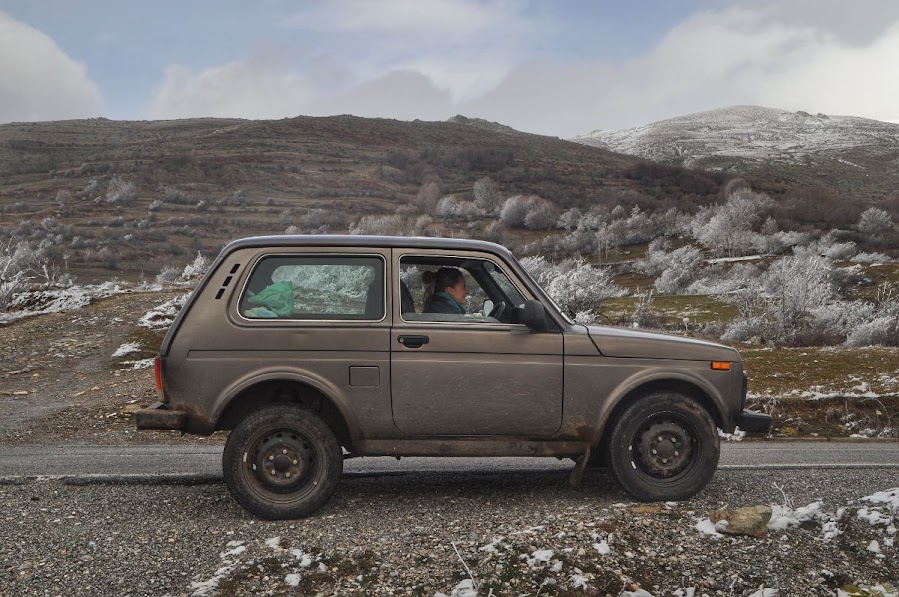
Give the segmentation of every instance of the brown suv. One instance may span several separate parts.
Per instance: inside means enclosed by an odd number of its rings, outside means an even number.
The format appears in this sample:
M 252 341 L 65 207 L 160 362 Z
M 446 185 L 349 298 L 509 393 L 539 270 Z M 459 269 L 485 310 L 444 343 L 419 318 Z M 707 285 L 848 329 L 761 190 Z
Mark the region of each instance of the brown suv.
M 486 242 L 452 239 L 353 236 L 280 236 L 239 239 L 223 249 L 170 328 L 155 363 L 159 402 L 135 414 L 138 429 L 175 429 L 200 435 L 230 429 L 223 457 L 224 476 L 231 493 L 242 506 L 264 518 L 293 518 L 308 515 L 327 501 L 337 485 L 345 458 L 360 456 L 567 456 L 578 462 L 571 478 L 577 480 L 588 465 L 607 464 L 626 491 L 639 500 L 680 500 L 694 495 L 710 481 L 719 459 L 717 430 L 767 431 L 771 418 L 744 410 L 746 380 L 739 352 L 729 347 L 693 339 L 599 326 L 578 325 L 562 313 L 505 247 Z M 466 291 L 452 308 L 435 309 L 430 298 L 436 272 L 464 277 Z

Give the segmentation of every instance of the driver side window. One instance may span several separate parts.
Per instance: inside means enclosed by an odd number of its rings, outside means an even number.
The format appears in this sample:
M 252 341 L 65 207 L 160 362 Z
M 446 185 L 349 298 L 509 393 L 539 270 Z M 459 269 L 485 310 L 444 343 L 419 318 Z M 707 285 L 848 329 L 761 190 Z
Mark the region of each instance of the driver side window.
M 499 323 L 498 319 L 488 317 L 489 313 L 484 313 L 485 301 L 487 307 L 498 302 L 481 283 L 487 274 L 484 261 L 434 256 L 403 256 L 400 261 L 400 294 L 402 319 L 408 321 L 454 322 L 463 323 Z

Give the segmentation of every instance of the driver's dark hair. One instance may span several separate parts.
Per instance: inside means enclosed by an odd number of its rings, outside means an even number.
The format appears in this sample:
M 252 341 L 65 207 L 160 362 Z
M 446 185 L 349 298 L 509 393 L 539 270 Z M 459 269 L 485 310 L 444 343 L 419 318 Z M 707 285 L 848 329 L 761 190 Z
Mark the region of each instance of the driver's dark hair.
M 422 273 L 422 281 L 424 286 L 423 303 L 423 311 L 427 311 L 435 293 L 445 291 L 448 287 L 453 286 L 463 279 L 463 274 L 459 269 L 448 267 L 441 267 L 436 272 L 432 271 L 426 271 Z

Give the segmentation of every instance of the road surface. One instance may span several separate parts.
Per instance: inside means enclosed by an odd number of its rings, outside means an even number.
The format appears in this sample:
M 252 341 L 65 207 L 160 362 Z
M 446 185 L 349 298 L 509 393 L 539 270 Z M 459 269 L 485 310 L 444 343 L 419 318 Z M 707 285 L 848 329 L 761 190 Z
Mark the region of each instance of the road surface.
M 0 478 L 10 482 L 18 478 L 57 477 L 73 480 L 116 480 L 204 479 L 213 480 L 221 478 L 221 446 L 177 445 L 94 446 L 88 445 L 8 446 L 0 447 Z M 719 468 L 724 470 L 757 469 L 827 469 L 878 468 L 899 469 L 899 442 L 787 442 L 766 442 L 723 443 Z M 371 476 L 443 471 L 488 474 L 511 472 L 542 472 L 570 470 L 573 461 L 547 458 L 405 458 L 380 457 L 349 459 L 345 463 L 345 475 Z

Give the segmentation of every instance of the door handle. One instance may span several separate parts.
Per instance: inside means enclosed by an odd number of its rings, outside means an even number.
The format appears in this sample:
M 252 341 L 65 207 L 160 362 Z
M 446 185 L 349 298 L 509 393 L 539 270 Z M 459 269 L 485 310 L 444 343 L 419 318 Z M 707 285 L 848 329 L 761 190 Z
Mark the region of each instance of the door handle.
M 408 348 L 419 348 L 430 341 L 428 336 L 414 335 L 402 335 L 398 337 L 398 341 L 402 344 Z

